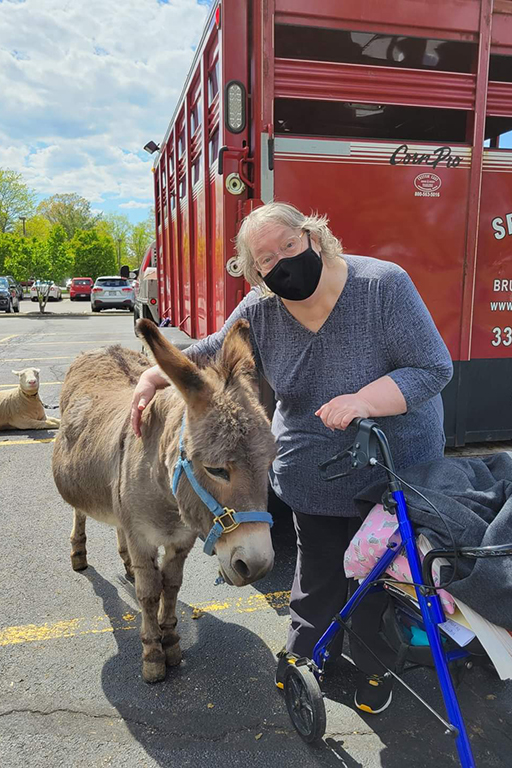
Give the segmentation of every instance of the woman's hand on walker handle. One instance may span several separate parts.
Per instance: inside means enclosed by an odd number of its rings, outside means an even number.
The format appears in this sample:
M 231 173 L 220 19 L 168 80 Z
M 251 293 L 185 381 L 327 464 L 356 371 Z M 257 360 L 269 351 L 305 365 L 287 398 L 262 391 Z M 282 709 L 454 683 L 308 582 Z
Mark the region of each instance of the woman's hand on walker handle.
M 336 396 L 314 413 L 321 418 L 325 426 L 332 430 L 338 429 L 345 430 L 356 417 L 369 418 L 390 416 L 402 414 L 407 412 L 407 405 L 404 397 L 399 387 L 391 377 L 386 375 L 370 383 L 354 394 Z
M 321 407 L 315 414 L 320 417 L 325 426 L 332 430 L 338 429 L 345 430 L 356 417 L 369 418 L 372 412 L 371 405 L 363 398 L 358 394 L 351 394 L 337 396 Z

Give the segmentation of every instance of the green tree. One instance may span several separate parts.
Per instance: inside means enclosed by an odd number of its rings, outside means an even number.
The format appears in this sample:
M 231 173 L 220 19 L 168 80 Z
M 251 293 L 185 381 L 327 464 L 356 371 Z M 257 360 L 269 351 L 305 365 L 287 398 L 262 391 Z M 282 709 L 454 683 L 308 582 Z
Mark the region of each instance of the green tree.
M 31 216 L 35 210 L 36 195 L 24 182 L 21 174 L 7 169 L 0 169 L 0 232 L 5 232 L 12 231 L 19 220 L 19 216 Z
M 42 281 L 51 279 L 52 267 L 46 243 L 36 238 L 14 236 L 14 247 L 10 255 L 6 258 L 5 263 L 6 272 L 19 281 L 26 281 L 33 278 Z M 48 290 L 44 283 L 40 283 L 37 289 L 40 313 L 44 312 L 48 298 Z
M 11 233 L 0 233 L 0 275 L 10 274 L 7 270 L 5 264 L 8 257 L 12 255 L 17 248 L 18 236 Z
M 111 275 L 117 273 L 115 250 L 114 244 L 111 237 L 95 229 L 86 231 L 77 231 L 70 244 L 74 257 L 74 270 L 75 276 L 90 277 L 94 280 L 100 275 Z
M 25 226 L 25 233 L 27 237 L 35 237 L 41 240 L 46 240 L 49 235 L 52 226 L 47 219 L 39 215 L 35 215 L 26 219 Z M 20 235 L 24 235 L 22 221 L 18 220 L 13 229 L 14 233 Z
M 52 227 L 47 240 L 47 250 L 52 268 L 52 275 L 55 282 L 59 283 L 65 278 L 70 276 L 73 269 L 73 254 L 69 245 L 64 228 L 60 225 L 56 225 Z
M 53 225 L 60 224 L 64 229 L 68 238 L 72 239 L 78 230 L 92 230 L 101 219 L 101 214 L 94 214 L 91 210 L 91 205 L 89 201 L 75 193 L 66 193 L 53 195 L 40 203 L 37 208 L 37 213 L 45 218 Z
M 27 281 L 32 278 L 45 280 L 51 277 L 51 265 L 46 244 L 34 238 L 25 238 L 17 236 L 13 236 L 11 252 L 5 260 L 5 269 L 7 273 L 12 275 L 19 281 Z
M 128 245 L 132 261 L 134 266 L 139 267 L 148 247 L 152 243 L 155 238 L 155 222 L 153 216 L 145 221 L 139 223 L 133 226 L 131 236 L 129 240 Z
M 132 225 L 127 216 L 122 214 L 108 214 L 103 216 L 101 221 L 96 228 L 111 237 L 114 243 L 116 251 L 116 257 L 119 271 L 121 265 L 126 264 L 132 267 L 128 244 L 130 240 L 132 232 Z

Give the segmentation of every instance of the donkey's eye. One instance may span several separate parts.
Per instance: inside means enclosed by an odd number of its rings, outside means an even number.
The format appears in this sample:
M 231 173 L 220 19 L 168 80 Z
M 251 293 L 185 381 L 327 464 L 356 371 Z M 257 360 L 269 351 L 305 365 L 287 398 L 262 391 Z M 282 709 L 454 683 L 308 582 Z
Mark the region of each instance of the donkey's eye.
M 229 481 L 230 477 L 229 473 L 226 469 L 222 468 L 208 467 L 204 466 L 205 470 L 214 477 L 218 477 Z

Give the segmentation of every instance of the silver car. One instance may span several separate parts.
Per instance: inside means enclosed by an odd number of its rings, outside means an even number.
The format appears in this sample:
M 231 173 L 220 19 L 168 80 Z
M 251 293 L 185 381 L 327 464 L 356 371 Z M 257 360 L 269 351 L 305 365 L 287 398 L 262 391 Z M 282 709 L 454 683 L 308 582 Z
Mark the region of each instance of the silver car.
M 134 292 L 130 280 L 117 276 L 100 276 L 96 280 L 91 293 L 91 307 L 93 312 L 99 312 L 103 309 L 118 308 L 125 308 L 132 312 L 134 304 Z

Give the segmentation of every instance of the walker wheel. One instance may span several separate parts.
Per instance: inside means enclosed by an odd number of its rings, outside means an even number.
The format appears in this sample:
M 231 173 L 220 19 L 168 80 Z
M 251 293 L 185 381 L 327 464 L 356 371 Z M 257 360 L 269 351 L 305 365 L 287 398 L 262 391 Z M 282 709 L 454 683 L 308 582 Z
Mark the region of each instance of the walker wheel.
M 287 668 L 284 679 L 284 689 L 285 699 L 289 715 L 296 730 L 303 740 L 308 743 L 316 742 L 322 738 L 326 729 L 326 715 L 324 702 L 319 684 L 313 672 L 305 663 L 299 666 L 291 665 Z

